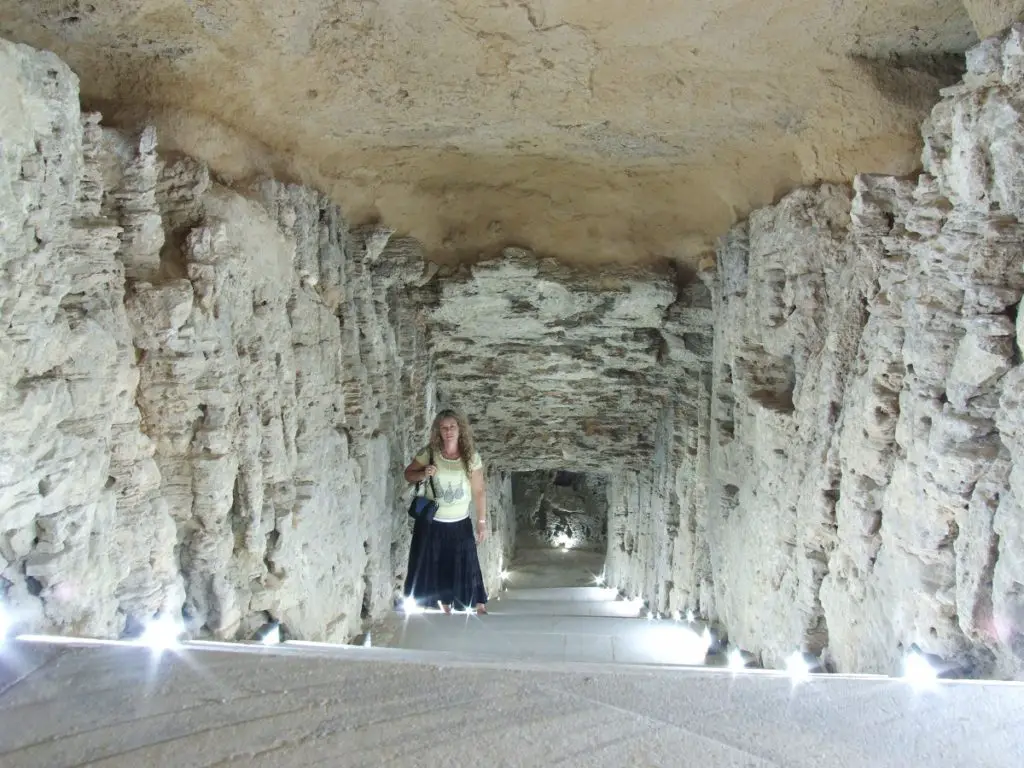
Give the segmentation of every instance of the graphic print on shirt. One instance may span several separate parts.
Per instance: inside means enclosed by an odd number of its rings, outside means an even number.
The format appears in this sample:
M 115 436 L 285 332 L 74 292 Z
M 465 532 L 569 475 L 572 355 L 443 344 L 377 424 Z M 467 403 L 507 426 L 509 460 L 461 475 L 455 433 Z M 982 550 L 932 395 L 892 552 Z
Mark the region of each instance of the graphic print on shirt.
M 464 498 L 465 493 L 461 478 L 459 483 L 456 487 L 450 480 L 446 487 L 442 487 L 439 500 L 447 504 L 452 504 Z

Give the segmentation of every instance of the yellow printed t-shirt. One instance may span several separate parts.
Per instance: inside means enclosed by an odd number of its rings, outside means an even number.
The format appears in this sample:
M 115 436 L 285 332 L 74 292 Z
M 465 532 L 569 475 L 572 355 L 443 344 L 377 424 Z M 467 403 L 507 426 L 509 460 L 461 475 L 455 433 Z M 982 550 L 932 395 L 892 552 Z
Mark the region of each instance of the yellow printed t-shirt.
M 468 517 L 472 491 L 469 477 L 466 473 L 461 459 L 450 460 L 443 457 L 439 451 L 433 451 L 433 463 L 438 469 L 437 475 L 433 478 L 437 493 L 438 509 L 434 520 L 446 522 L 456 522 Z M 430 448 L 426 447 L 414 459 L 425 466 L 431 463 Z M 482 461 L 479 453 L 474 453 L 469 465 L 471 472 L 482 468 Z M 427 496 L 434 499 L 429 478 L 425 483 Z

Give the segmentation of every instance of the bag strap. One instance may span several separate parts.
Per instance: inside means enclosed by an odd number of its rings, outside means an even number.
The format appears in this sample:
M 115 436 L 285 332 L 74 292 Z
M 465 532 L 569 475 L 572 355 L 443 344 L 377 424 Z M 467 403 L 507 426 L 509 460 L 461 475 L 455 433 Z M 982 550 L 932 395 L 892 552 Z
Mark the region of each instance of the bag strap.
M 431 491 L 435 500 L 437 499 L 437 494 L 436 487 L 434 483 L 434 478 L 430 476 L 429 480 Z M 417 481 L 414 492 L 414 495 L 419 495 L 420 486 L 424 481 Z M 428 466 L 433 464 L 433 452 L 431 446 L 429 453 Z
M 431 476 L 429 479 L 432 495 L 434 500 L 436 501 L 438 497 L 437 494 L 436 487 L 434 483 L 434 478 Z M 433 453 L 432 448 L 430 449 L 429 460 L 431 465 L 433 465 Z

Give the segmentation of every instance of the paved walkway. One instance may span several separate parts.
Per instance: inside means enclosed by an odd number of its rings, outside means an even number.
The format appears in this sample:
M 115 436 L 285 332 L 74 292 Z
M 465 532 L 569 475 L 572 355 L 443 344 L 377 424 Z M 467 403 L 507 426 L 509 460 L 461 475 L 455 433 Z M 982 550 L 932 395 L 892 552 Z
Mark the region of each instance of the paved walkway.
M 0 766 L 7 768 L 91 766 L 117 767 L 450 766 L 698 766 L 702 768 L 869 768 L 950 767 L 1018 768 L 1024 764 L 1024 685 L 943 682 L 922 691 L 900 680 L 819 675 L 797 684 L 781 673 L 670 666 L 674 644 L 648 641 L 644 658 L 642 634 L 678 637 L 679 624 L 622 617 L 622 603 L 604 591 L 582 587 L 574 574 L 567 592 L 544 592 L 543 565 L 520 575 L 520 585 L 492 602 L 489 617 L 430 614 L 392 620 L 404 648 L 359 647 L 293 643 L 276 646 L 193 644 L 161 653 L 122 644 L 60 645 L 13 640 L 0 650 Z
M 824 677 L 797 685 L 775 672 L 732 674 L 726 670 L 647 670 L 627 666 L 466 662 L 445 655 L 385 649 L 293 647 L 245 648 L 243 653 L 188 647 L 155 659 L 146 648 L 103 647 L 48 650 L 42 666 L 0 694 L 0 764 L 6 768 L 238 766 L 277 768 L 284 766 L 698 766 L 702 768 L 846 768 L 972 767 L 1019 768 L 1024 762 L 1024 687 L 1004 684 L 945 684 L 931 692 L 920 692 L 900 681 Z M 18 643 L 4 651 L 7 657 L 40 651 Z
M 479 617 L 472 613 L 446 615 L 437 609 L 410 615 L 397 614 L 376 627 L 370 636 L 373 644 L 405 649 L 457 653 L 462 659 L 541 660 L 556 662 L 572 662 L 642 664 L 703 665 L 709 644 L 702 634 L 703 625 L 685 622 L 653 621 L 638 618 L 640 603 L 619 599 L 615 590 L 597 585 L 602 556 L 597 553 L 550 550 L 526 550 L 509 569 L 508 588 L 490 600 L 487 616 Z

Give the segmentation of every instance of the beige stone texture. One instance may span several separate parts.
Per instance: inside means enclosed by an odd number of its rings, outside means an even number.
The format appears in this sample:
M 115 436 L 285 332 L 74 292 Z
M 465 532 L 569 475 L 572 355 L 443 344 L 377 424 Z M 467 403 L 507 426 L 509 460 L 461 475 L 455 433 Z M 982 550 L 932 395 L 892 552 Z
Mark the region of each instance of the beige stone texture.
M 792 193 L 776 206 L 759 211 L 719 249 L 710 502 L 707 508 L 715 602 L 705 607 L 740 645 L 758 649 L 766 663 L 777 665 L 795 647 L 819 654 L 837 669 L 899 673 L 902 656 L 914 646 L 937 655 L 961 674 L 1017 677 L 1022 673 L 1020 529 L 1016 482 L 1020 357 L 1015 320 L 1024 282 L 1018 191 L 1022 139 L 1014 100 L 1021 87 L 1021 28 L 970 51 L 964 84 L 947 90 L 923 128 L 925 171 L 917 180 L 858 175 L 851 188 L 824 186 Z
M 118 635 L 159 611 L 183 612 L 193 634 L 237 639 L 278 618 L 298 637 L 345 641 L 389 607 L 403 576 L 409 528 L 401 469 L 422 442 L 436 406 L 454 404 L 469 413 L 487 469 L 491 538 L 479 549 L 489 591 L 496 593 L 517 532 L 510 471 L 582 471 L 606 488 L 608 582 L 658 615 L 691 612 L 771 667 L 797 649 L 818 656 L 829 670 L 898 673 L 903 655 L 916 645 L 964 676 L 1024 677 L 1024 552 L 1022 442 L 1024 219 L 1024 27 L 1019 25 L 968 50 L 964 76 L 937 97 L 918 80 L 911 103 L 933 107 L 914 137 L 907 132 L 913 110 L 870 113 L 850 90 L 833 150 L 869 123 L 892 147 L 921 142 L 922 174 L 863 173 L 798 187 L 726 231 L 711 256 L 687 264 L 628 264 L 594 270 L 517 246 L 469 264 L 443 265 L 428 258 L 436 245 L 399 213 L 373 225 L 351 227 L 333 198 L 311 187 L 261 177 L 291 166 L 241 166 L 230 185 L 216 159 L 175 139 L 165 148 L 154 124 L 115 129 L 79 109 L 77 77 L 53 54 L 0 42 L 0 268 L 0 345 L 5 361 L 0 401 L 0 589 L 25 626 L 71 634 Z M 509 125 L 496 106 L 454 153 L 473 159 L 444 165 L 466 181 L 460 192 L 494 220 L 506 208 L 479 187 L 504 182 L 479 148 Z M 416 175 L 421 154 L 345 80 L 352 114 L 336 124 L 353 143 L 376 120 L 379 165 Z M 306 141 L 287 100 L 266 85 L 274 115 L 248 90 L 263 61 L 220 94 L 225 107 L 252 103 L 251 123 Z M 576 249 L 588 215 L 635 233 L 634 207 L 649 204 L 609 186 L 616 210 L 581 207 L 569 230 L 528 215 L 531 230 Z M 137 54 L 153 82 L 135 80 L 143 108 L 159 81 L 194 87 L 189 68 L 212 53 L 182 46 Z M 518 6 L 535 34 L 580 35 L 605 6 Z M 86 4 L 66 35 L 68 56 L 92 56 L 93 88 L 110 88 L 124 61 L 109 50 L 87 55 L 75 39 L 103 16 Z M 124 29 L 161 17 L 170 31 L 180 9 L 139 2 L 128 8 Z M 658 187 L 661 202 L 688 216 L 703 187 Z M 555 145 L 561 156 L 610 173 L 594 150 Z M 357 173 L 356 156 L 336 148 L 332 167 Z M 550 215 L 573 208 L 579 198 L 560 187 Z M 266 138 L 267 157 L 309 161 Z M 452 210 L 418 206 L 423 221 L 444 222 Z M 964 10 L 933 3 L 955 29 Z M 367 36 L 391 17 L 373 5 Z M 439 51 L 450 6 L 435 13 Z M 688 225 L 669 218 L 666 231 L 687 237 Z M 50 19 L 44 3 L 18 18 Z M 600 228 L 594 236 L 615 251 L 617 239 Z M 748 54 L 772 40 L 768 23 Z M 523 119 L 523 130 L 544 137 L 540 123 Z M 635 179 L 633 167 L 615 166 L 616 178 Z M 226 133 L 215 135 L 231 152 L 241 147 Z M 153 59 L 182 66 L 172 78 Z M 451 103 L 453 121 L 474 101 Z M 771 180 L 765 165 L 742 168 Z
M 483 4 L 467 0 L 409 3 L 319 0 L 239 0 L 71 2 L 2 0 L 0 35 L 57 52 L 82 77 L 84 101 L 119 125 L 156 124 L 164 147 L 182 149 L 236 180 L 271 171 L 325 189 L 356 224 L 378 219 L 420 240 L 433 259 L 472 260 L 514 244 L 574 262 L 697 261 L 734 222 L 803 183 L 848 181 L 856 172 L 909 173 L 919 166 L 919 123 L 950 76 L 942 55 L 962 52 L 976 40 L 974 26 L 961 0 L 718 0 L 702 3 L 656 0 L 638 5 L 607 0 L 520 0 Z
M 235 191 L 215 182 L 203 162 L 161 150 L 153 127 L 130 134 L 99 126 L 99 115 L 80 115 L 76 78 L 56 56 L 0 40 L 0 77 L 4 79 L 0 179 L 3 384 L 0 390 L 0 550 L 4 607 L 24 629 L 107 637 L 132 632 L 160 611 L 183 617 L 190 635 L 243 640 L 267 620 L 281 621 L 292 637 L 345 642 L 392 605 L 405 570 L 410 532 L 401 469 L 421 443 L 433 405 L 433 380 L 421 310 L 396 298 L 423 268 L 419 247 L 382 229 L 350 231 L 338 208 L 312 189 L 267 180 Z M 515 533 L 508 476 L 490 472 L 492 536 L 483 557 L 488 585 L 495 591 Z
M 964 6 L 980 38 L 984 38 L 1000 33 L 1015 23 L 1024 19 L 1024 0 L 963 0 Z

